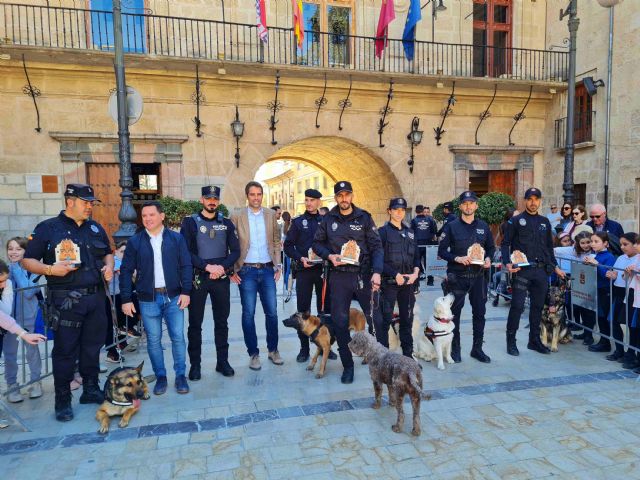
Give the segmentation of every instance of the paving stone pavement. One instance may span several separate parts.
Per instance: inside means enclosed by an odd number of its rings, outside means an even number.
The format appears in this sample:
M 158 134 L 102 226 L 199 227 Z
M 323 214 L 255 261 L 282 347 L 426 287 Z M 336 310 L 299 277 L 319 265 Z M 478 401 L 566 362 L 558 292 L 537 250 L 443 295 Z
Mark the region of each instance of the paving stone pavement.
M 248 358 L 242 337 L 239 300 L 234 297 L 230 319 L 230 361 L 237 373 L 232 379 L 216 374 L 211 309 L 206 312 L 203 353 L 203 380 L 190 383 L 191 393 L 179 396 L 172 388 L 173 374 L 169 374 L 170 387 L 166 394 L 146 401 L 127 429 L 119 429 L 114 418 L 111 432 L 104 437 L 96 432 L 95 405 L 79 405 L 74 397 L 75 420 L 62 425 L 53 418 L 53 388 L 51 378 L 44 381 L 44 397 L 9 406 L 22 420 L 27 431 L 15 423 L 0 432 L 0 461 L 3 479 L 58 478 L 152 479 L 173 478 L 256 479 L 366 479 L 435 478 L 439 479 L 640 478 L 640 389 L 637 376 L 604 359 L 604 355 L 589 352 L 578 342 L 563 346 L 557 354 L 541 355 L 526 349 L 527 330 L 520 330 L 520 358 L 506 355 L 504 331 L 508 306 L 488 307 L 485 350 L 493 358 L 489 366 L 468 357 L 471 344 L 471 310 L 465 306 L 462 329 L 463 361 L 442 371 L 422 361 L 425 385 L 433 397 L 421 405 L 422 437 L 411 437 L 408 423 L 403 434 L 392 433 L 390 426 L 395 420 L 395 409 L 385 406 L 376 412 L 370 408 L 373 392 L 366 366 L 356 364 L 356 376 L 353 385 L 340 384 L 340 361 L 329 361 L 325 378 L 319 379 L 295 361 L 299 343 L 294 332 L 280 325 L 280 351 L 286 364 L 277 367 L 266 360 L 263 316 L 259 307 L 256 315 L 263 367 L 258 373 L 248 369 Z M 418 316 L 424 320 L 440 290 L 432 287 L 420 293 Z M 147 357 L 144 347 L 127 355 L 126 365 L 136 365 Z M 294 312 L 295 299 L 285 305 L 279 298 L 279 320 Z M 167 337 L 165 357 L 169 371 L 172 361 Z M 143 373 L 152 373 L 148 360 Z

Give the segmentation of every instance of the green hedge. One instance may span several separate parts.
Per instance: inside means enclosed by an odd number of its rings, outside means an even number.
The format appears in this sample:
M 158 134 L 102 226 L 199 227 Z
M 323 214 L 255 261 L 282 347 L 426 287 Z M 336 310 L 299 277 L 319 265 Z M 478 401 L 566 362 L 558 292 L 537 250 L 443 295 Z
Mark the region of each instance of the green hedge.
M 158 201 L 160 202 L 163 207 L 165 215 L 165 226 L 172 228 L 179 228 L 184 217 L 189 216 L 202 210 L 201 202 L 194 200 L 187 201 L 167 196 L 168 197 L 160 197 Z M 220 211 L 227 217 L 229 216 L 229 212 L 227 208 L 224 204 L 220 204 L 217 209 Z
M 479 198 L 478 205 L 478 209 L 476 213 L 477 217 L 492 225 L 502 223 L 504 216 L 509 208 L 515 208 L 516 204 L 513 198 L 506 194 L 499 192 L 490 192 Z M 444 217 L 443 212 L 443 202 L 436 207 L 433 213 L 434 218 L 439 221 L 443 221 Z M 458 216 L 460 215 L 458 198 L 451 200 L 454 207 L 454 213 Z

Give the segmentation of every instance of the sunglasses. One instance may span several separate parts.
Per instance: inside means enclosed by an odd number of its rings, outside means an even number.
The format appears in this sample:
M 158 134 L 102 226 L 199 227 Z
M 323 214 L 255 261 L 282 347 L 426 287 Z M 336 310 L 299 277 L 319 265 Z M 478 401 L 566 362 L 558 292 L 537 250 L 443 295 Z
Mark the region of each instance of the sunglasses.
M 577 211 L 572 212 L 573 215 L 578 215 L 582 213 L 583 212 Z
M 549 207 L 553 210 L 558 209 L 556 208 L 558 207 L 554 206 Z
M 590 218 L 593 219 L 598 219 L 603 215 L 590 215 Z
M 563 207 L 563 210 L 569 210 L 572 208 L 570 207 Z

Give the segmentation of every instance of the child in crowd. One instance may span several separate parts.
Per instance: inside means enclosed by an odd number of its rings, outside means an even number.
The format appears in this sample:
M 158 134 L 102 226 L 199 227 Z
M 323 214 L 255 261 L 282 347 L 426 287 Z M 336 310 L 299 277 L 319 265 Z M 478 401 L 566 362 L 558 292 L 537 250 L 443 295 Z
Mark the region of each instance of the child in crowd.
M 621 325 L 631 325 L 633 317 L 634 289 L 630 285 L 630 278 L 616 270 L 612 270 L 606 273 L 607 278 L 614 281 L 612 296 L 612 310 L 611 315 L 614 339 L 617 340 L 614 352 L 607 356 L 607 360 L 623 362 L 629 370 L 639 366 L 635 351 L 629 348 L 625 354 L 623 342 L 624 335 Z M 635 245 L 639 236 L 631 231 L 620 236 L 620 246 L 623 253 L 615 262 L 614 268 L 624 270 L 633 263 L 636 256 L 636 250 Z M 637 343 L 637 339 L 632 339 L 631 334 L 636 334 L 639 330 L 629 328 L 629 344 Z
M 636 256 L 634 258 L 632 263 L 625 270 L 625 275 L 627 275 L 635 292 L 639 292 L 638 294 L 634 295 L 633 307 L 633 316 L 630 323 L 630 345 L 640 349 L 640 234 L 636 240 L 635 247 Z M 640 352 L 636 356 L 635 361 L 627 362 L 623 364 L 623 368 L 628 368 L 635 363 L 634 373 L 640 374 Z
M 37 280 L 28 272 L 21 267 L 20 262 L 23 259 L 27 243 L 27 239 L 23 237 L 13 237 L 6 243 L 7 255 L 10 262 L 10 278 L 12 285 L 15 289 L 24 289 L 19 292 L 14 292 L 13 316 L 21 327 L 28 331 L 34 331 L 35 323 L 39 307 L 38 295 Z M 5 376 L 9 390 L 17 387 L 18 361 L 18 337 L 13 334 L 5 334 L 3 341 L 3 348 L 5 356 Z M 26 359 L 29 366 L 30 378 L 33 383 L 29 389 L 29 398 L 34 399 L 42 396 L 42 388 L 38 380 L 41 375 L 42 363 L 39 349 L 37 345 L 25 345 Z M 8 395 L 9 402 L 16 403 L 23 401 L 23 396 L 19 390 L 15 390 Z
M 589 351 L 598 352 L 610 352 L 611 348 L 611 344 L 610 340 L 604 337 L 610 335 L 610 326 L 608 321 L 610 305 L 610 293 L 609 280 L 607 277 L 608 267 L 613 266 L 616 259 L 614 255 L 608 251 L 609 241 L 609 237 L 607 232 L 594 232 L 591 237 L 591 246 L 596 256 L 589 256 L 585 258 L 584 263 L 597 266 L 597 285 L 598 325 L 600 334 L 600 338 L 597 344 L 589 346 Z
M 0 311 L 8 315 L 11 315 L 13 307 L 13 289 L 12 284 L 9 278 L 10 275 L 9 268 L 6 263 L 0 260 Z M 0 328 L 0 354 L 2 354 L 3 346 L 3 340 L 5 332 L 4 330 Z

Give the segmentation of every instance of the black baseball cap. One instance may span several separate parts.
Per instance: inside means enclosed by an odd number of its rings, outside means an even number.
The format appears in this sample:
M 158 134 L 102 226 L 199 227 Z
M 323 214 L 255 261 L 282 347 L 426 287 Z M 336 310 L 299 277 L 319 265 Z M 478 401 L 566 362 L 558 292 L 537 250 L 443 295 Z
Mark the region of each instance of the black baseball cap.
M 443 204 L 443 208 L 445 208 L 449 210 L 453 210 L 453 204 L 450 202 L 446 202 Z
M 220 194 L 221 192 L 219 187 L 210 185 L 211 186 L 205 186 L 201 188 L 201 193 L 202 197 L 207 198 L 214 198 L 218 199 L 220 198 Z
M 86 201 L 101 201 L 96 198 L 93 188 L 89 185 L 85 184 L 67 184 L 64 195 L 66 197 L 76 197 Z
M 334 186 L 334 194 L 336 195 L 341 192 L 344 191 L 352 193 L 353 189 L 351 183 L 347 181 L 338 181 Z
M 527 189 L 524 195 L 524 199 L 528 199 L 532 196 L 537 196 L 538 198 L 542 198 L 542 192 L 537 188 L 534 187 Z
M 466 191 L 459 195 L 459 202 L 461 203 L 469 201 L 477 202 L 478 198 L 475 192 L 473 191 Z
M 389 209 L 396 209 L 401 208 L 406 209 L 407 207 L 407 202 L 404 198 L 400 197 L 395 197 L 397 198 L 392 198 L 389 203 Z
M 319 191 L 315 189 L 306 189 L 304 193 L 305 197 L 307 197 L 317 199 L 321 199 L 323 194 Z

